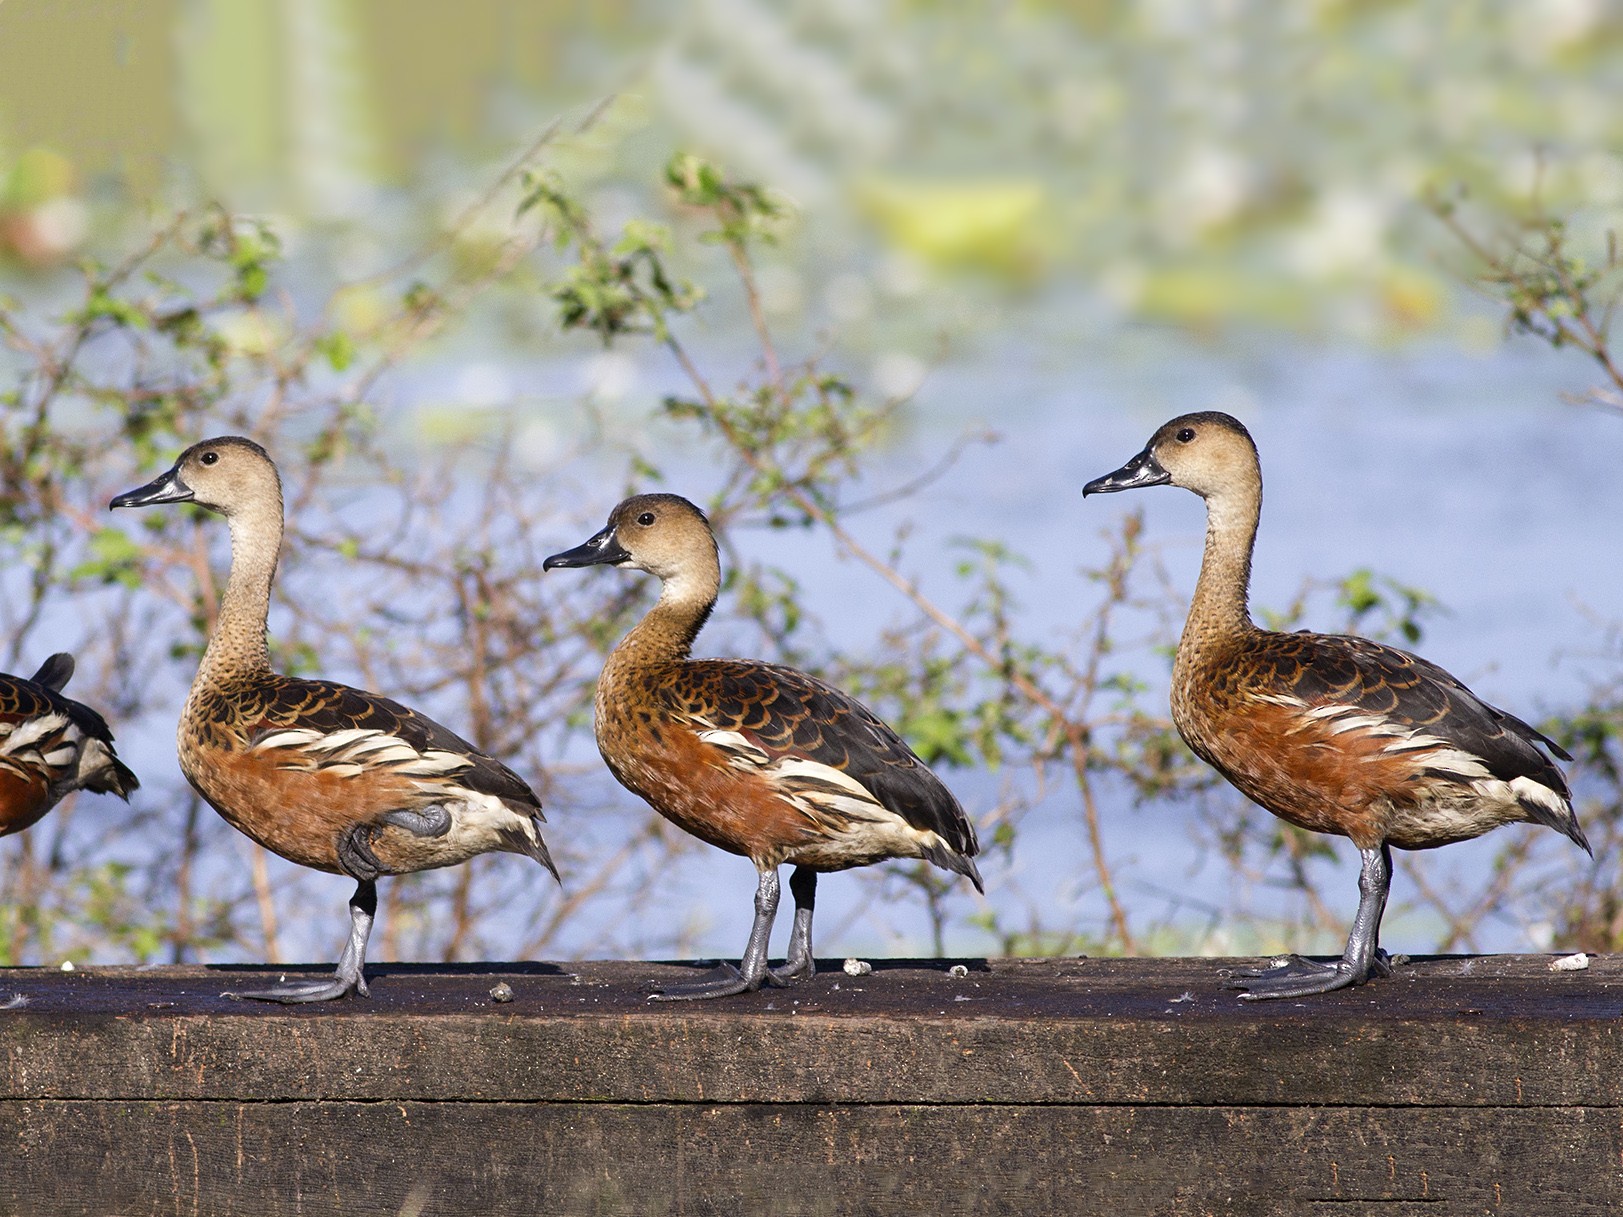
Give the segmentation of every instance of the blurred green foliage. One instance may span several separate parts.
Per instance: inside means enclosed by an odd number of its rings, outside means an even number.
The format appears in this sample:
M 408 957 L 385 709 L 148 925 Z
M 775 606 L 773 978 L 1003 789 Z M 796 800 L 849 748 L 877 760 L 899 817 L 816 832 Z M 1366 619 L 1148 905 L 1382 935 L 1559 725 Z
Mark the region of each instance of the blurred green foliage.
M 1462 183 L 1495 207 L 1533 195 L 1602 229 L 1623 209 L 1623 121 L 1616 109 L 1623 21 L 1609 5 L 1583 0 L 1461 6 L 1438 1 L 1110 5 L 1051 0 L 964 8 L 889 0 L 863 5 L 792 5 L 763 0 L 576 6 L 473 0 L 451 12 L 422 0 L 339 0 L 290 8 L 198 0 L 191 3 L 93 7 L 11 4 L 0 11 L 0 244 L 33 266 L 68 255 L 84 241 L 88 183 L 122 179 L 139 200 L 169 187 L 174 165 L 235 208 L 322 223 L 369 220 L 400 185 L 421 185 L 431 147 L 463 166 L 500 153 L 555 115 L 573 120 L 621 94 L 556 164 L 574 184 L 647 193 L 649 149 L 685 146 L 701 154 L 667 171 L 684 205 L 714 211 L 724 242 L 734 225 L 767 225 L 790 198 L 814 237 L 776 255 L 817 276 L 832 260 L 919 306 L 935 304 L 916 285 L 978 274 L 1019 290 L 1074 279 L 1126 314 L 1208 327 L 1253 319 L 1381 340 L 1468 319 L 1448 308 L 1451 280 L 1435 266 L 1436 233 L 1418 202 L 1428 190 Z M 751 190 L 757 180 L 776 184 L 771 197 L 722 199 L 716 189 Z M 704 156 L 734 167 L 730 183 L 703 178 Z M 612 300 L 577 302 L 608 324 Z M 656 240 L 630 232 L 622 261 Z

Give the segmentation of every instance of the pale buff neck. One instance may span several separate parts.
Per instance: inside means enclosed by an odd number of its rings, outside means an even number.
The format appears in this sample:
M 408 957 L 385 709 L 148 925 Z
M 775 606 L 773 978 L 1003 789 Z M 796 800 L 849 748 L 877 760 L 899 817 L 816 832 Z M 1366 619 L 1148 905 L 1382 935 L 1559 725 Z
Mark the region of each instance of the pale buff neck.
M 282 508 L 279 495 L 273 501 L 239 507 L 227 517 L 230 529 L 232 558 L 230 572 L 214 630 L 198 670 L 196 686 L 218 682 L 232 675 L 269 673 L 271 669 L 266 638 L 269 599 L 283 534 Z
M 1177 655 L 1180 666 L 1195 659 L 1206 647 L 1241 636 L 1255 629 L 1248 612 L 1248 594 L 1252 552 L 1260 516 L 1262 492 L 1260 475 L 1207 497 L 1208 525 L 1201 568 Z
M 664 578 L 658 601 L 615 649 L 605 670 L 605 677 L 610 679 L 633 668 L 682 662 L 688 658 L 694 641 L 712 612 L 720 587 L 719 563 L 712 554 L 707 561 L 697 562 Z

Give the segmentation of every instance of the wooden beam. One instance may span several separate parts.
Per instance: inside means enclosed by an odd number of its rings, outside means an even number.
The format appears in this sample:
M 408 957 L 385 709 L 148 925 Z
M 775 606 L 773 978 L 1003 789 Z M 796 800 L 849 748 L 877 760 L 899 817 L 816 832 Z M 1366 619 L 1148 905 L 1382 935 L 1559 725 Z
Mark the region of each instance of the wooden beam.
M 264 980 L 264 968 L 0 970 L 0 997 L 22 992 L 29 1004 L 0 1012 L 0 1213 L 878 1213 L 965 1212 L 1583 1214 L 1623 1210 L 1623 960 L 1597 959 L 1587 971 L 1551 973 L 1547 956 L 1420 960 L 1386 981 L 1297 1003 L 1245 1004 L 1219 985 L 1230 960 L 968 961 L 960 978 L 944 962 L 879 964 L 870 976 L 846 977 L 833 962 L 809 986 L 696 1005 L 648 1004 L 650 985 L 687 971 L 670 965 L 614 963 L 375 968 L 371 999 L 295 1008 L 222 1000 L 219 992 Z M 507 1004 L 489 998 L 498 981 L 514 990 Z

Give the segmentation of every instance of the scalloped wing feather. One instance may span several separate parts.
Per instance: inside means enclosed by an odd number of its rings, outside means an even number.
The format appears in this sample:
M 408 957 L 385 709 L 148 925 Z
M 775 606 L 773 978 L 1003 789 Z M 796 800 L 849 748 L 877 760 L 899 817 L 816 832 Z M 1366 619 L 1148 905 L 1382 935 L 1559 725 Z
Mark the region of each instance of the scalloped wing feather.
M 393 700 L 333 682 L 270 676 L 249 691 L 233 690 L 229 707 L 244 724 L 250 749 L 285 754 L 278 758 L 279 767 L 349 773 L 385 769 L 429 782 L 454 783 L 471 791 L 494 796 L 525 814 L 540 814 L 540 801 L 525 781 L 506 767 L 439 723 Z
M 1209 737 L 1202 750 L 1249 795 L 1286 818 L 1317 831 L 1344 831 L 1358 840 L 1382 835 L 1405 848 L 1420 848 L 1468 838 L 1515 819 L 1545 824 L 1589 848 L 1573 812 L 1566 778 L 1540 745 L 1564 756 L 1558 747 L 1524 722 L 1482 701 L 1450 673 L 1412 654 L 1358 637 L 1303 633 L 1267 636 L 1241 659 L 1238 700 L 1226 703 L 1234 710 L 1250 705 L 1217 733 L 1251 741 L 1237 746 Z M 1296 739 L 1300 747 L 1281 754 L 1269 740 Z
M 952 794 L 896 733 L 852 697 L 794 669 L 742 661 L 710 660 L 685 663 L 663 693 L 672 716 L 689 724 L 705 742 L 721 750 L 728 766 L 758 772 L 829 832 L 896 820 L 918 840 L 927 857 L 980 882 L 971 858 L 979 851 L 973 826 Z

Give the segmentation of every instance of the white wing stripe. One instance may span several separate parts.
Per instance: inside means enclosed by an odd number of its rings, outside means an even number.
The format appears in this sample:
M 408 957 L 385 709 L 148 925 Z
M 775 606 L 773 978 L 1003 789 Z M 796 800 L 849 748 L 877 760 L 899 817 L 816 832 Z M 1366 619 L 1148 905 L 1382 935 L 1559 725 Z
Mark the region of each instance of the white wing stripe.
M 463 755 L 443 750 L 421 752 L 402 738 L 377 730 L 352 728 L 328 733 L 298 727 L 270 733 L 253 746 L 255 751 L 286 750 L 293 754 L 283 760 L 280 767 L 287 770 L 316 769 L 342 776 L 354 776 L 368 769 L 390 769 L 408 776 L 442 776 L 470 768 L 473 762 Z
M 22 722 L 14 729 L 0 746 L 0 754 L 16 754 L 40 742 L 52 734 L 69 726 L 69 719 L 64 714 L 48 714 Z M 76 730 L 71 734 L 75 744 L 80 737 Z
M 265 750 L 281 748 L 304 748 L 316 745 L 324 737 L 316 731 L 305 729 L 288 729 L 265 736 L 254 746 L 254 750 Z

